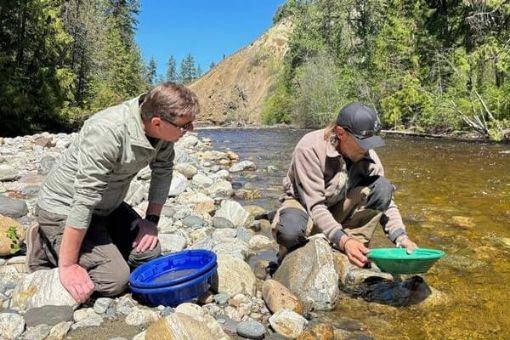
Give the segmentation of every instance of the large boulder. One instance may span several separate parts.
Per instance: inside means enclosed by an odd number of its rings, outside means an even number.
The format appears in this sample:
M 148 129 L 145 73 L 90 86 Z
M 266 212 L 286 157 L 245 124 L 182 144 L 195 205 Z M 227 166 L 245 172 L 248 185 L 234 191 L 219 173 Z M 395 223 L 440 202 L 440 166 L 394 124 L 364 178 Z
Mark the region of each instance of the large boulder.
M 17 252 L 20 248 L 21 244 L 25 237 L 25 231 L 22 225 L 13 219 L 5 216 L 0 215 L 0 256 L 4 256 L 13 254 Z
M 335 267 L 335 262 L 332 249 L 326 240 L 322 238 L 313 238 L 303 247 L 298 249 L 287 255 L 273 277 L 285 286 L 310 308 L 317 310 L 330 310 L 334 308 L 339 293 L 338 282 L 338 277 Z
M 227 293 L 232 296 L 237 294 L 241 294 L 253 296 L 255 293 L 256 278 L 249 265 L 239 258 L 229 255 L 218 255 L 217 262 L 218 266 L 217 273 L 218 271 L 217 280 L 214 285 L 215 290 L 221 293 Z
M 79 305 L 62 285 L 59 278 L 58 267 L 50 270 L 40 270 L 26 276 L 24 278 L 17 286 L 14 291 L 12 297 L 11 308 L 18 310 L 25 311 L 32 308 L 42 307 L 47 305 L 64 306 L 71 306 L 74 310 Z

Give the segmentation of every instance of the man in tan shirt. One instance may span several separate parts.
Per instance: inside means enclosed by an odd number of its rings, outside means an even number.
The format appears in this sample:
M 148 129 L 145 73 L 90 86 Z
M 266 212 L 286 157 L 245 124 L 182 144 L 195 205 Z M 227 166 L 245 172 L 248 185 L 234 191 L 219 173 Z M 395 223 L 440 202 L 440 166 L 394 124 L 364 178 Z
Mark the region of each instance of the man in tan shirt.
M 308 133 L 296 145 L 289 170 L 283 181 L 285 193 L 281 196 L 282 206 L 277 212 L 273 222 L 273 231 L 276 239 L 280 246 L 280 260 L 286 253 L 306 244 L 308 236 L 321 233 L 328 239 L 332 246 L 346 253 L 350 261 L 361 268 L 367 263 L 368 245 L 377 225 L 381 223 L 389 239 L 400 247 L 404 247 L 409 253 L 418 246 L 408 238 L 399 210 L 393 201 L 394 186 L 384 177 L 383 167 L 374 149 L 384 145 L 382 138 L 375 135 L 379 128 L 379 122 L 376 112 L 368 106 L 360 103 L 352 103 L 341 109 L 336 121 L 326 128 Z

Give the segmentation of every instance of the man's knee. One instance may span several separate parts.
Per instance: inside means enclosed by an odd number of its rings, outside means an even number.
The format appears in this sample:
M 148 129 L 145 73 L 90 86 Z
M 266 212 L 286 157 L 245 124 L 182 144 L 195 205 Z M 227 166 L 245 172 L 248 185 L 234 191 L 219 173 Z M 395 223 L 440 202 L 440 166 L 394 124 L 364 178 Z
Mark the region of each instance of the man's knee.
M 133 269 L 140 265 L 146 262 L 161 256 L 161 246 L 159 241 L 156 246 L 153 250 L 147 250 L 143 252 L 138 252 L 133 249 L 129 255 L 128 261 L 129 267 L 130 265 Z
M 309 216 L 303 210 L 295 208 L 285 208 L 279 211 L 279 221 L 276 226 L 276 239 L 279 244 L 284 246 L 290 250 L 294 249 L 306 243 L 306 230 Z
M 372 176 L 367 178 L 358 185 L 363 186 L 367 186 L 370 190 L 370 194 L 369 194 L 365 208 L 370 209 L 377 210 L 383 212 L 387 210 L 391 202 L 393 195 L 394 190 L 394 186 L 386 178 L 379 176 Z
M 95 285 L 95 291 L 102 295 L 111 297 L 119 295 L 124 292 L 127 288 L 129 280 L 130 273 L 130 269 L 126 262 L 119 263 L 112 265 L 108 266 L 101 271 L 102 275 L 91 273 L 91 278 Z

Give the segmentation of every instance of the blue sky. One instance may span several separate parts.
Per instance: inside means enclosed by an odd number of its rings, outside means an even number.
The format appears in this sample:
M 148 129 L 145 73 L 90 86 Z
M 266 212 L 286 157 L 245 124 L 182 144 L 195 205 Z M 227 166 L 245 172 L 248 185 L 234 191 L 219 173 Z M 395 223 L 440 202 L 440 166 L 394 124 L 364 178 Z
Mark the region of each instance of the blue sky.
M 135 39 L 141 49 L 143 59 L 147 63 L 153 56 L 158 64 L 158 74 L 166 75 L 168 57 L 172 54 L 177 61 L 177 71 L 183 57 L 191 53 L 204 72 L 208 70 L 211 62 L 219 63 L 224 55 L 228 56 L 253 41 L 270 27 L 272 23 L 272 17 L 276 10 L 286 0 L 141 0 L 141 11 L 138 17 L 138 28 Z

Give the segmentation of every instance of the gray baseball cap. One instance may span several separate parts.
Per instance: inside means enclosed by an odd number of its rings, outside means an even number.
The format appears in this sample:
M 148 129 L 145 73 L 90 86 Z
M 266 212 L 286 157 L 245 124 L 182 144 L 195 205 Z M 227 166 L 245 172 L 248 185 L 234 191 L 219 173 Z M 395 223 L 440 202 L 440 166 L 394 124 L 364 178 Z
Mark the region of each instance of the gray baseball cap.
M 342 127 L 352 134 L 355 138 L 357 142 L 362 148 L 368 150 L 386 145 L 381 137 L 376 135 L 380 128 L 380 122 L 376 112 L 369 106 L 359 103 L 352 103 L 343 107 L 339 113 L 336 122 L 337 125 Z

